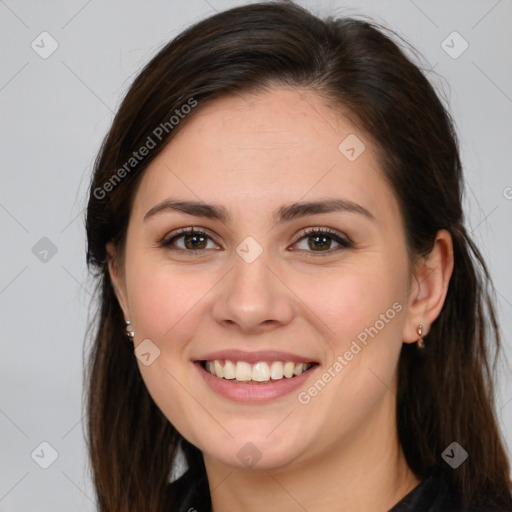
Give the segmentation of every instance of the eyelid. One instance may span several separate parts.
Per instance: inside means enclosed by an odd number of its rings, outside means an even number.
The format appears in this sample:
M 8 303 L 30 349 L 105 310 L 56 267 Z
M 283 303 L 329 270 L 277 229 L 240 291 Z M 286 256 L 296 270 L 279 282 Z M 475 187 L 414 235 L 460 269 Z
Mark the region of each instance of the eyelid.
M 348 236 L 341 232 L 332 228 L 317 226 L 313 227 L 304 228 L 299 234 L 294 244 L 295 243 L 300 240 L 304 237 L 308 235 L 319 233 L 328 235 L 333 237 L 338 238 L 347 243 L 353 244 Z
M 174 240 L 186 235 L 203 235 L 211 239 L 215 244 L 220 245 L 217 241 L 215 236 L 213 236 L 209 230 L 203 227 L 189 226 L 190 227 L 180 228 L 170 233 L 166 233 L 158 242 L 158 245 L 163 246 L 168 246 Z M 196 252 L 193 250 L 188 250 L 185 252 Z M 182 248 L 176 247 L 177 251 Z M 199 253 L 205 250 L 198 250 Z
M 312 257 L 314 258 L 323 256 L 326 257 L 348 248 L 353 248 L 356 246 L 350 238 L 350 237 L 339 231 L 331 228 L 318 226 L 316 227 L 309 227 L 302 230 L 292 245 L 296 244 L 308 236 L 316 234 L 321 235 L 325 235 L 329 238 L 333 239 L 339 246 L 339 247 L 325 251 L 311 251 L 299 250 L 308 257 Z

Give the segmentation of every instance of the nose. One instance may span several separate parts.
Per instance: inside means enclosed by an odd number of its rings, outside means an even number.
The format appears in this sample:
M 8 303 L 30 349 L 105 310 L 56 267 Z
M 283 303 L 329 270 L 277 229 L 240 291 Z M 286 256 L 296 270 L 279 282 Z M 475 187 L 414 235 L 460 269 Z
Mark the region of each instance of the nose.
M 219 284 L 214 304 L 214 319 L 225 328 L 235 329 L 241 332 L 254 334 L 269 331 L 290 323 L 294 315 L 293 291 L 286 285 L 286 281 L 274 267 L 264 251 L 255 261 L 249 263 L 237 255 L 234 259 L 234 267 Z

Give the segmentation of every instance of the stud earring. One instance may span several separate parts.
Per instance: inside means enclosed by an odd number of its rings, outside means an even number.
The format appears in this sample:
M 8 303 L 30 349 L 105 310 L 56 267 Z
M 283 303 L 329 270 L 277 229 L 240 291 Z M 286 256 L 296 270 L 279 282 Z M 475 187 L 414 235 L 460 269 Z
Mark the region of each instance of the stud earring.
M 420 338 L 417 342 L 418 347 L 421 349 L 423 349 L 425 345 L 422 337 L 423 331 L 423 326 L 421 323 L 417 328 L 417 332 L 420 337 Z
M 132 341 L 136 333 L 132 330 L 131 323 L 130 321 L 126 321 L 126 334 Z

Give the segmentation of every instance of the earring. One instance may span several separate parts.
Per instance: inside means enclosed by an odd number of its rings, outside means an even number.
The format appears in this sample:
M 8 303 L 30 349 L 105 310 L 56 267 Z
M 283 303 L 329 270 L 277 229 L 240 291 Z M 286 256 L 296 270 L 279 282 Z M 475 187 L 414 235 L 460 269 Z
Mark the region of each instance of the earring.
M 132 341 L 136 333 L 132 330 L 131 323 L 130 321 L 126 321 L 126 334 Z
M 421 323 L 417 328 L 417 332 L 420 337 L 420 338 L 417 342 L 418 347 L 421 349 L 423 349 L 425 345 L 422 337 L 423 331 L 423 326 Z

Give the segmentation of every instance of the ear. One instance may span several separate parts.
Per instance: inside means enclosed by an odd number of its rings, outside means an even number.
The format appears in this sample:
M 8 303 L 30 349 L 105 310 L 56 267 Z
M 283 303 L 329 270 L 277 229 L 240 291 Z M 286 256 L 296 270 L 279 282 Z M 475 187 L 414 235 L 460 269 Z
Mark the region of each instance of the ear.
M 440 313 L 444 303 L 453 269 L 454 262 L 453 253 L 453 243 L 450 233 L 446 230 L 440 230 L 437 234 L 431 251 L 428 257 L 423 257 L 417 262 L 412 281 L 409 297 L 407 317 L 402 334 L 402 338 L 405 343 L 417 342 L 420 337 L 417 331 L 419 325 L 423 326 L 423 336 L 429 333 L 430 327 Z
M 119 261 L 115 246 L 112 242 L 106 243 L 108 269 L 112 285 L 117 298 L 124 315 L 125 319 L 130 319 L 129 312 L 127 305 L 126 292 L 124 277 L 122 270 L 119 265 Z

